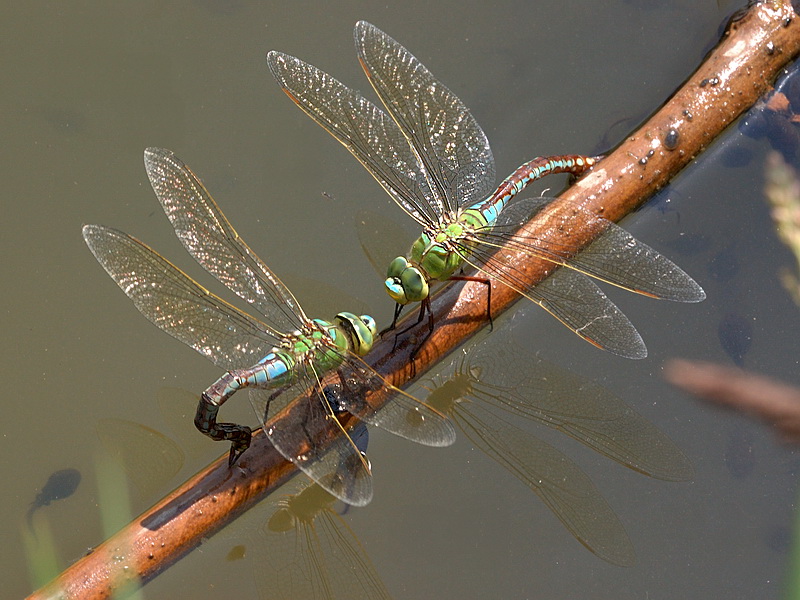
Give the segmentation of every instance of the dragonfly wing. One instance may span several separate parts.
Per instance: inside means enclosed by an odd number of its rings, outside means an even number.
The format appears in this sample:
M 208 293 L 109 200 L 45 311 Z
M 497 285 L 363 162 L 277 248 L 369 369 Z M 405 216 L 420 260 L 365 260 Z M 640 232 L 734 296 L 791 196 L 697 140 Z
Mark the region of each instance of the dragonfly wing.
M 209 292 L 149 247 L 123 232 L 98 225 L 85 225 L 82 234 L 88 246 L 102 266 L 134 303 L 141 313 L 161 329 L 188 345 L 223 369 L 229 370 L 254 364 L 279 342 L 263 324 Z
M 172 151 L 156 148 L 147 148 L 144 155 L 145 166 L 153 188 L 179 239 L 190 254 L 210 273 L 236 294 L 256 308 L 277 335 L 299 329 L 307 319 L 299 304 L 290 291 L 239 236 L 197 176 Z
M 443 201 L 435 196 L 427 175 L 395 123 L 379 108 L 358 93 L 317 68 L 294 57 L 271 50 L 266 59 L 272 74 L 290 98 L 305 112 L 339 141 L 357 158 L 401 208 L 423 226 L 435 226 L 443 208 Z
M 479 246 L 475 248 L 464 247 L 460 253 L 464 260 L 489 277 L 496 279 L 541 306 L 579 336 L 600 348 L 626 358 L 641 359 L 648 355 L 643 341 L 635 327 L 611 300 L 587 277 L 580 273 L 566 269 L 557 269 L 537 285 L 530 286 L 525 283 L 519 269 L 502 254 L 493 254 L 490 248 Z
M 331 405 L 315 379 L 300 374 L 300 382 L 281 393 L 285 398 L 293 398 L 300 394 L 305 394 L 298 404 L 292 407 L 289 417 L 275 424 L 270 423 L 270 418 L 276 411 L 272 402 L 275 390 L 251 389 L 249 396 L 254 410 L 260 422 L 264 424 L 265 433 L 277 451 L 332 495 L 351 505 L 364 506 L 370 502 L 373 494 L 371 474 L 368 462 L 346 431 L 341 435 L 326 435 L 321 440 L 319 432 L 328 431 L 327 424 L 335 419 Z
M 591 551 L 605 560 L 617 565 L 630 566 L 636 562 L 634 549 L 618 517 L 585 473 L 570 459 L 552 446 L 503 420 L 497 415 L 482 408 L 479 403 L 456 403 L 454 416 L 467 437 L 484 452 L 534 491 L 559 520 L 564 524 L 574 537 Z
M 508 247 L 569 267 L 628 290 L 657 298 L 683 302 L 699 302 L 705 298 L 705 293 L 697 283 L 674 263 L 652 248 L 638 240 L 622 228 L 610 221 L 583 209 L 577 208 L 564 215 L 553 217 L 552 222 L 543 224 L 545 229 L 569 230 L 578 227 L 591 229 L 594 241 L 579 251 L 574 247 L 558 245 L 537 236 L 517 233 L 512 236 L 513 231 L 532 218 L 552 200 L 533 197 L 513 202 L 502 212 L 494 229 L 477 235 L 483 242 L 494 246 L 507 242 Z
M 471 368 L 477 368 L 481 374 L 480 381 L 474 381 L 471 396 L 477 401 L 533 420 L 564 433 L 613 460 L 634 470 L 659 479 L 670 481 L 685 481 L 691 479 L 693 470 L 687 458 L 667 436 L 623 401 L 604 388 L 565 370 L 541 360 L 534 364 L 524 357 L 522 349 L 486 343 L 471 351 L 468 360 Z
M 383 278 L 387 277 L 387 267 L 396 256 L 399 248 L 409 248 L 414 238 L 419 236 L 419 231 L 411 235 L 406 235 L 404 230 L 390 219 L 385 216 L 375 212 L 361 209 L 356 216 L 356 228 L 360 245 L 365 255 L 375 271 Z
M 253 561 L 255 580 L 264 596 L 282 599 L 331 597 L 327 578 L 330 567 L 327 555 L 322 551 L 316 522 L 336 499 L 313 483 L 309 484 L 303 476 L 281 487 L 280 493 L 269 496 L 265 501 L 270 507 L 270 516 L 254 540 L 264 541 L 264 556 L 259 556 Z M 299 489 L 298 482 L 306 484 L 298 493 L 293 490 Z M 294 492 L 290 494 L 283 494 L 289 489 Z
M 445 200 L 445 210 L 453 214 L 461 206 L 471 205 L 486 198 L 495 189 L 495 172 L 494 161 L 487 137 L 468 109 L 456 95 L 434 77 L 430 71 L 404 47 L 376 27 L 361 20 L 355 26 L 355 41 L 360 61 L 373 87 L 433 180 L 439 196 Z
M 343 384 L 334 390 L 338 404 L 367 423 L 379 427 L 396 435 L 424 445 L 438 447 L 451 445 L 455 440 L 455 431 L 451 422 L 446 416 L 419 400 L 392 385 L 360 358 L 354 354 L 348 353 L 338 370 Z M 376 413 L 365 400 L 365 394 L 389 394 L 393 396 Z

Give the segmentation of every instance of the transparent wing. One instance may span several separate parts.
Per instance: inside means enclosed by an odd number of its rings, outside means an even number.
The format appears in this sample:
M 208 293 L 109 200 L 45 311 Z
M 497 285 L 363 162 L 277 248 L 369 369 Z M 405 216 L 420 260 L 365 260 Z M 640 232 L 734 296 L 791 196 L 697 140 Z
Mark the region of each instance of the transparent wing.
M 626 358 L 641 359 L 648 355 L 643 341 L 637 330 L 627 318 L 587 276 L 567 269 L 557 269 L 537 285 L 530 286 L 525 283 L 521 271 L 503 254 L 492 253 L 495 249 L 482 246 L 472 247 L 464 246 L 458 251 L 464 260 L 489 277 L 497 280 L 541 306 L 579 336 L 600 348 Z
M 297 364 L 295 371 L 297 378 L 296 383 L 284 389 L 276 390 L 251 389 L 249 395 L 251 404 L 259 421 L 264 424 L 264 432 L 278 452 L 326 490 L 343 501 L 356 506 L 364 506 L 372 500 L 372 476 L 368 462 L 346 430 L 327 427 L 332 422 L 339 424 L 332 407 L 337 405 L 328 398 L 331 393 L 330 388 L 322 388 L 320 377 L 313 365 Z M 271 418 L 290 400 L 299 396 L 299 401 L 292 404 L 287 414 L 277 422 L 271 422 Z
M 403 248 L 410 248 L 415 238 L 419 236 L 419 230 L 414 234 L 407 235 L 405 231 L 390 219 L 385 216 L 375 212 L 361 209 L 356 215 L 356 229 L 360 245 L 365 255 L 377 274 L 384 278 L 387 274 L 387 267 Z
M 315 522 L 316 539 L 319 544 L 319 552 L 327 556 L 328 585 L 333 593 L 331 597 L 340 598 L 372 600 L 389 599 L 390 595 L 368 555 L 353 532 L 341 516 L 329 509 L 320 513 Z
M 273 598 L 277 600 L 289 600 L 293 598 L 333 598 L 330 591 L 331 585 L 328 579 L 328 575 L 332 566 L 328 564 L 328 559 L 319 547 L 318 534 L 313 522 L 296 520 L 289 531 L 271 532 L 266 541 L 268 545 L 264 556 L 259 560 L 253 561 L 253 572 L 257 583 L 261 584 L 260 598 Z M 283 516 L 276 512 L 278 517 Z
M 560 216 L 542 224 L 544 230 L 572 230 L 579 223 L 582 228 L 590 227 L 595 241 L 582 249 L 556 244 L 544 238 L 520 233 L 517 229 L 532 218 L 553 199 L 532 198 L 514 201 L 502 211 L 494 228 L 477 232 L 476 237 L 479 242 L 496 248 L 503 245 L 512 250 L 520 250 L 530 255 L 563 265 L 628 290 L 657 298 L 683 302 L 700 302 L 706 297 L 704 291 L 692 278 L 671 261 L 612 222 L 585 210 L 576 207 L 569 215 Z
M 476 370 L 481 375 L 472 382 L 470 398 L 483 404 L 522 416 L 564 433 L 620 464 L 655 478 L 670 481 L 685 481 L 691 479 L 693 472 L 691 464 L 678 447 L 660 430 L 621 400 L 602 387 L 543 361 L 535 364 L 518 348 L 486 342 L 473 349 L 466 359 L 470 371 Z
M 210 273 L 237 295 L 249 303 L 264 316 L 266 322 L 278 335 L 299 329 L 307 319 L 299 304 L 290 291 L 238 235 L 197 176 L 169 150 L 148 147 L 144 155 L 145 166 L 153 188 L 175 230 L 177 236 L 189 253 Z
M 356 23 L 354 35 L 359 58 L 372 85 L 432 179 L 438 197 L 444 199 L 446 211 L 453 213 L 461 206 L 467 206 L 484 199 L 495 189 L 494 161 L 487 137 L 465 105 L 404 47 L 376 27 L 364 21 Z
M 455 432 L 449 419 L 429 406 L 393 386 L 356 355 L 348 352 L 342 353 L 330 345 L 325 351 L 340 353 L 341 364 L 338 368 L 338 381 L 324 385 L 315 365 L 297 365 L 297 384 L 285 390 L 250 390 L 251 403 L 270 440 L 279 452 L 330 493 L 348 503 L 359 506 L 367 504 L 372 496 L 371 478 L 368 464 L 347 432 L 328 427 L 337 412 L 346 410 L 368 424 L 377 426 L 402 437 L 429 446 L 447 446 L 455 441 Z M 377 413 L 364 401 L 367 394 L 391 394 L 392 398 Z M 272 424 L 269 419 L 280 410 L 280 404 L 299 395 L 303 396 L 277 424 Z
M 163 330 L 191 347 L 220 367 L 227 370 L 253 365 L 264 356 L 279 341 L 266 326 L 208 291 L 149 247 L 123 232 L 98 225 L 86 225 L 83 229 L 84 239 L 99 262 L 145 317 Z
M 357 158 L 401 208 L 423 226 L 434 226 L 445 209 L 444 203 L 429 182 L 429 178 L 395 123 L 379 108 L 358 93 L 317 68 L 294 57 L 271 50 L 266 58 L 272 74 L 290 98 L 305 112 L 339 141 Z
M 559 520 L 564 524 L 574 537 L 590 550 L 605 560 L 617 565 L 630 566 L 635 563 L 635 552 L 621 522 L 589 478 L 573 461 L 550 445 L 506 422 L 477 403 L 455 403 L 453 410 L 453 417 L 466 436 L 479 448 L 534 491 Z
M 401 437 L 424 445 L 439 447 L 451 445 L 455 440 L 455 431 L 451 422 L 447 417 L 416 398 L 392 385 L 358 356 L 348 352 L 339 369 L 341 385 L 333 389 L 333 395 L 340 406 L 370 425 L 374 425 Z M 365 401 L 365 394 L 392 395 L 377 413 Z

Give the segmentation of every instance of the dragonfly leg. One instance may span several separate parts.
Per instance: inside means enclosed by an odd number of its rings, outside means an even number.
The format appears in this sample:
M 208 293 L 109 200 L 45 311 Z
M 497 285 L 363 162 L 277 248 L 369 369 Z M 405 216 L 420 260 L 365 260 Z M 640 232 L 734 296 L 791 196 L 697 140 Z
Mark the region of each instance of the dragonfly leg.
M 396 324 L 404 307 L 402 304 L 396 303 L 394 311 L 394 316 L 391 325 L 381 331 L 379 334 L 381 336 L 390 331 L 392 331 L 396 328 Z
M 197 409 L 194 422 L 197 429 L 204 434 L 217 441 L 225 440 L 232 442 L 229 457 L 229 466 L 233 465 L 248 448 L 251 441 L 251 429 L 247 426 L 230 423 L 216 423 L 217 414 L 222 404 L 236 391 L 247 384 L 247 380 L 239 377 L 234 373 L 226 373 L 206 390 L 202 394 Z
M 416 375 L 415 362 L 416 355 L 427 340 L 433 333 L 435 324 L 433 314 L 430 297 L 427 297 L 421 301 L 420 316 L 415 324 L 403 330 L 403 332 L 417 325 L 423 320 L 426 311 L 428 315 L 428 330 L 423 339 L 418 342 L 416 347 L 410 355 L 410 359 L 412 368 L 412 377 Z
M 261 423 L 267 423 L 268 419 L 269 411 L 271 403 L 274 400 L 290 387 L 288 384 L 279 388 L 268 397 L 265 405 L 264 412 L 261 418 Z
M 429 296 L 420 301 L 421 302 L 421 306 L 419 314 L 417 321 L 410 325 L 397 332 L 396 336 L 399 336 L 414 328 L 422 322 L 425 316 L 426 312 L 430 313 L 430 320 L 432 320 L 432 313 Z M 427 339 L 427 335 L 425 339 Z

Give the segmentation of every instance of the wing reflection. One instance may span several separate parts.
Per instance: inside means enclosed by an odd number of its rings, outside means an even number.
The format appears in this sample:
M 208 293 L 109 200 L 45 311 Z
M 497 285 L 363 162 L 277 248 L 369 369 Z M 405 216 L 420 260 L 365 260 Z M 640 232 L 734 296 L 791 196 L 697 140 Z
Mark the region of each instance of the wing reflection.
M 536 362 L 500 338 L 490 337 L 467 353 L 463 353 L 452 362 L 450 376 L 433 381 L 427 403 L 452 419 L 470 441 L 534 491 L 577 540 L 598 556 L 611 563 L 626 566 L 636 563 L 633 547 L 618 517 L 580 467 L 560 451 L 510 422 L 509 417 L 520 416 L 565 433 L 596 451 L 629 468 L 658 479 L 680 481 L 691 479 L 693 471 L 690 462 L 668 437 L 626 404 L 603 388 L 543 361 Z
M 268 554 L 264 560 L 255 561 L 255 571 L 262 598 L 311 599 L 387 599 L 391 598 L 366 552 L 353 531 L 336 509 L 343 504 L 317 484 L 301 480 L 302 490 L 284 494 L 271 501 L 271 514 L 263 528 Z M 289 486 L 297 488 L 298 482 L 291 482 Z

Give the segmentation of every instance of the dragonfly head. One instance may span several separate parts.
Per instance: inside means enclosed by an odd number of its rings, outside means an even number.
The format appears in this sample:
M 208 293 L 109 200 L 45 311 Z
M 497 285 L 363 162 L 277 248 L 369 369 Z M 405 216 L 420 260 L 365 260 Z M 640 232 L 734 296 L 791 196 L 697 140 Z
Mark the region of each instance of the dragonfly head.
M 361 357 L 367 354 L 372 347 L 377 334 L 377 326 L 375 321 L 371 316 L 367 315 L 356 316 L 355 314 L 347 312 L 341 312 L 336 317 L 336 322 L 340 329 L 345 332 L 350 343 L 350 349 Z
M 411 302 L 418 302 L 427 298 L 429 291 L 427 280 L 422 271 L 403 256 L 393 259 L 387 271 L 387 277 L 385 281 L 385 285 L 387 292 L 393 300 L 399 304 L 405 305 Z

